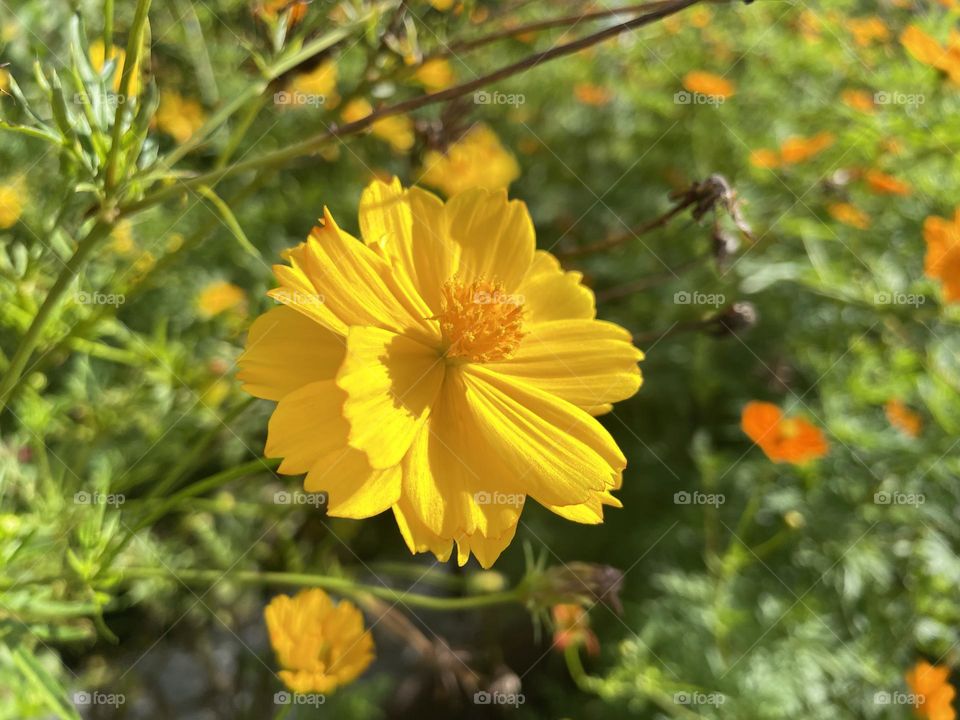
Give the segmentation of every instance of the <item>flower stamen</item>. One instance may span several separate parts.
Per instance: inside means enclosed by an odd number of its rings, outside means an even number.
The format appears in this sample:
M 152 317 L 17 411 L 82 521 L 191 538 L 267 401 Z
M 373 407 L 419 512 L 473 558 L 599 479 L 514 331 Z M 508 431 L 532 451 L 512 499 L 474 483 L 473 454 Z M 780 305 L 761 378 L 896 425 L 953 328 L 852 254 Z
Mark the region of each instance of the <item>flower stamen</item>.
M 515 353 L 523 337 L 523 296 L 504 293 L 504 285 L 497 281 L 477 280 L 467 283 L 452 278 L 441 287 L 441 312 L 438 318 L 445 345 L 445 357 L 452 359 L 460 359 L 477 362 L 488 362 L 510 358 Z

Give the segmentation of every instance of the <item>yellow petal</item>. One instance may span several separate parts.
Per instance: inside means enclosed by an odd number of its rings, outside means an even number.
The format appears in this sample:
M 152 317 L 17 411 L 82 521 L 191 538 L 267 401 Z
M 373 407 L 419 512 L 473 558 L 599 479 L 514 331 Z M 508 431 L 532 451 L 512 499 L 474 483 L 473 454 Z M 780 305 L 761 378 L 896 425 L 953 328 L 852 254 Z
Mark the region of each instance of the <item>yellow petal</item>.
M 371 517 L 387 510 L 399 499 L 401 492 L 401 473 L 399 465 L 385 470 L 373 470 L 365 454 L 347 445 L 319 458 L 305 478 L 304 488 L 307 493 L 327 493 L 327 514 L 332 516 L 357 519 Z M 342 441 L 346 443 L 346 422 Z
M 377 328 L 367 327 L 351 327 L 347 339 L 347 355 L 337 377 L 337 383 L 348 395 L 342 412 L 350 424 L 349 445 L 365 452 L 373 467 L 379 469 L 392 467 L 402 460 L 433 404 L 443 380 L 445 364 L 437 351 L 407 337 Z
M 485 569 L 489 569 L 514 538 L 517 525 L 513 524 L 505 533 L 498 537 L 488 538 L 478 534 L 463 537 L 457 540 L 458 554 L 458 565 L 462 567 L 467 561 L 471 552 L 475 555 L 481 566 Z
M 432 552 L 440 562 L 446 562 L 451 553 L 453 540 L 442 538 L 436 533 L 431 530 L 420 520 L 407 501 L 402 498 L 399 502 L 393 506 L 394 515 L 401 533 L 411 553 Z
M 582 273 L 573 271 L 567 272 L 563 271 L 558 260 L 550 253 L 538 250 L 534 256 L 533 262 L 517 291 L 524 299 L 524 314 L 527 323 L 536 323 L 554 320 L 579 318 L 592 320 L 596 315 L 594 292 L 582 284 Z
M 279 400 L 289 393 L 312 382 L 333 379 L 345 355 L 345 343 L 343 339 L 310 318 L 282 305 L 262 315 L 251 325 L 245 350 L 238 360 L 239 370 L 237 378 L 243 385 L 245 391 L 257 397 L 272 400 Z
M 533 261 L 535 246 L 534 228 L 525 204 L 519 201 L 508 201 L 506 190 L 471 189 L 455 196 L 446 203 L 446 217 L 449 236 L 462 250 L 457 274 L 461 280 L 468 283 L 475 280 L 501 281 L 507 293 L 514 293 Z
M 597 320 L 559 320 L 530 326 L 517 351 L 511 358 L 485 365 L 491 370 L 529 384 L 570 402 L 594 414 L 604 406 L 631 397 L 639 388 L 643 380 L 637 364 L 644 354 L 633 346 L 631 334 L 615 324 Z
M 475 432 L 488 441 L 496 454 L 511 469 L 510 482 L 543 504 L 567 506 L 585 502 L 595 493 L 602 493 L 618 483 L 626 461 L 613 439 L 596 419 L 570 403 L 525 383 L 519 382 L 482 366 L 470 366 L 463 371 L 469 406 L 475 416 Z
M 281 399 L 268 424 L 268 434 L 265 451 L 267 457 L 282 457 L 283 461 L 277 471 L 284 474 L 296 474 L 308 472 L 320 458 L 345 446 L 349 428 L 341 413 L 346 396 L 332 379 L 310 383 L 286 395 Z
M 292 268 L 275 270 L 282 287 L 270 293 L 272 297 L 314 318 L 335 332 L 345 334 L 347 327 L 365 325 L 413 333 L 424 339 L 435 338 L 438 334 L 435 322 L 429 321 L 430 311 L 420 298 L 409 292 L 394 275 L 390 266 L 380 255 L 338 227 L 329 212 L 325 210 L 324 225 L 314 228 L 308 241 L 287 252 Z M 305 294 L 305 305 L 297 302 L 297 293 Z

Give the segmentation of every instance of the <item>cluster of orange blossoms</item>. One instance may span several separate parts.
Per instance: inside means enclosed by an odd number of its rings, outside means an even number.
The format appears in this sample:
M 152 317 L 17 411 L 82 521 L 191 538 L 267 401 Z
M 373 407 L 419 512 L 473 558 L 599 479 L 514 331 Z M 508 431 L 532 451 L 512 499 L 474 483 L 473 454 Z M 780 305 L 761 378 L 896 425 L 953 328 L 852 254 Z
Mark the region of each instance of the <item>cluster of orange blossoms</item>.
M 785 418 L 781 409 L 772 403 L 754 401 L 747 404 L 742 410 L 741 427 L 748 437 L 756 443 L 772 462 L 799 464 L 822 457 L 828 452 L 829 445 L 821 430 L 803 418 Z
M 951 705 L 956 693 L 954 688 L 948 681 L 950 670 L 947 666 L 936 666 L 924 661 L 919 661 L 905 677 L 907 683 L 915 697 L 915 706 L 918 717 L 928 720 L 955 720 L 957 714 Z

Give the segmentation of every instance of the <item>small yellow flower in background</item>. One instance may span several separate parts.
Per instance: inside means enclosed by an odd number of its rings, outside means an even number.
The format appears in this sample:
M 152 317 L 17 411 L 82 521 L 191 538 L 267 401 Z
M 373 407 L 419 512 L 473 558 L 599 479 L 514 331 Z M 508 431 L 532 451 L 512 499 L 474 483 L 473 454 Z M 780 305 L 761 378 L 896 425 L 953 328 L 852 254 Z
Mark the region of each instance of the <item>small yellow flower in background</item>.
M 912 193 L 912 189 L 909 184 L 881 171 L 872 168 L 865 173 L 864 178 L 871 190 L 878 194 L 882 194 L 908 196 Z
M 111 233 L 111 248 L 120 255 L 130 255 L 136 248 L 136 246 L 132 231 L 132 222 L 128 219 L 124 219 L 115 225 Z
M 281 669 L 278 675 L 287 687 L 294 693 L 328 693 L 353 681 L 363 673 L 374 659 L 374 643 L 370 631 L 365 629 L 362 614 L 356 606 L 345 600 L 335 604 L 322 589 L 310 589 L 298 592 L 293 598 L 283 594 L 274 597 L 265 609 L 264 614 L 270 640 Z
M 909 437 L 915 438 L 919 436 L 922 428 L 922 419 L 918 414 L 911 410 L 899 399 L 893 398 L 886 403 L 884 410 L 889 423 L 894 427 Z
M 431 552 L 445 562 L 456 546 L 460 566 L 473 554 L 488 569 L 511 542 L 528 498 L 574 523 L 601 524 L 604 505 L 621 506 L 611 492 L 620 488 L 626 459 L 596 417 L 637 392 L 642 381 L 637 363 L 643 358 L 626 329 L 597 319 L 593 293 L 581 284 L 581 273 L 563 271 L 553 254 L 537 250 L 533 223 L 523 202 L 508 200 L 505 190 L 471 189 L 444 201 L 421 188 L 404 189 L 396 178 L 391 183 L 371 182 L 360 199 L 359 220 L 362 242 L 339 228 L 327 209 L 307 241 L 285 253 L 290 266 L 274 266 L 279 287 L 268 294 L 282 304 L 253 323 L 237 376 L 251 395 L 279 402 L 269 422 L 265 455 L 282 458 L 281 474 L 305 474 L 306 492 L 327 492 L 327 512 L 332 517 L 367 518 L 391 509 L 410 552 Z
M 862 47 L 866 47 L 878 42 L 882 42 L 890 39 L 890 32 L 888 27 L 882 19 L 875 16 L 862 18 L 850 18 L 846 23 L 846 27 L 853 37 L 856 44 Z
M 926 661 L 920 660 L 905 676 L 906 682 L 916 699 L 915 707 L 918 717 L 928 720 L 955 720 L 956 714 L 952 706 L 956 691 L 949 682 L 950 667 L 946 666 L 935 666 Z
M 684 88 L 692 93 L 723 98 L 725 99 L 733 96 L 737 92 L 734 84 L 725 78 L 715 74 L 703 71 L 691 71 L 684 76 L 682 83 Z
M 700 7 L 693 8 L 689 14 L 690 24 L 694 27 L 701 29 L 707 27 L 713 19 L 713 12 L 710 8 L 699 6 Z
M 22 179 L 14 179 L 0 185 L 0 229 L 8 229 L 14 226 L 20 219 L 27 199 L 25 185 Z
M 841 100 L 847 106 L 855 110 L 869 114 L 874 114 L 876 111 L 873 95 L 869 92 L 864 90 L 846 89 L 841 94 Z
M 781 158 L 777 151 L 769 149 L 757 149 L 750 152 L 749 161 L 753 166 L 763 169 L 773 169 L 781 166 Z
M 944 47 L 934 38 L 915 25 L 911 25 L 901 34 L 900 41 L 903 46 L 915 59 L 924 64 L 944 72 L 952 82 L 960 84 L 960 34 L 955 30 L 951 30 L 948 44 Z
M 926 217 L 923 228 L 926 251 L 924 266 L 926 276 L 941 281 L 945 300 L 950 303 L 960 302 L 960 208 L 958 208 L 953 221 L 937 216 Z
M 179 143 L 184 143 L 206 123 L 206 113 L 202 107 L 196 100 L 183 98 L 177 91 L 163 90 L 160 94 L 160 102 L 153 120 L 159 130 L 172 137 Z
M 796 164 L 808 160 L 833 145 L 835 139 L 834 135 L 828 132 L 822 132 L 809 138 L 797 136 L 789 138 L 780 146 L 781 161 L 786 164 Z
M 574 86 L 574 94 L 577 100 L 583 104 L 600 107 L 609 104 L 613 98 L 613 92 L 606 87 L 590 83 L 579 83 Z
M 384 118 L 373 123 L 370 128 L 373 135 L 387 142 L 397 153 L 403 153 L 411 149 L 415 143 L 416 137 L 412 120 L 407 115 L 395 115 Z M 342 112 L 342 119 L 348 123 L 362 119 L 372 114 L 374 110 L 371 104 L 363 98 L 358 98 L 349 102 Z
M 515 158 L 502 144 L 492 129 L 482 124 L 477 124 L 447 149 L 446 154 L 433 149 L 425 154 L 420 182 L 437 189 L 449 196 L 474 188 L 482 187 L 491 190 L 506 188 L 520 175 L 520 168 Z
M 840 202 L 842 203 L 833 203 L 827 206 L 828 213 L 837 221 L 854 228 L 865 230 L 869 228 L 871 224 L 870 218 L 866 213 L 850 203 Z
M 455 0 L 428 0 L 429 4 L 435 9 L 439 11 L 443 12 L 447 11 L 453 7 Z
M 8 71 L 4 68 L 0 68 L 0 93 L 6 93 L 9 91 L 10 83 L 10 75 Z
M 803 10 L 799 16 L 796 24 L 796 28 L 806 42 L 811 42 L 819 40 L 821 34 L 822 22 L 817 14 L 809 10 Z
M 434 92 L 448 88 L 455 83 L 455 74 L 449 61 L 443 58 L 433 58 L 424 62 L 413 75 L 414 80 L 430 91 Z
M 117 60 L 113 78 L 113 88 L 114 92 L 120 92 L 122 75 L 126 57 L 125 51 L 120 47 L 112 46 L 108 57 L 105 53 L 104 45 L 101 40 L 96 40 L 89 45 L 89 55 L 90 63 L 97 72 L 101 71 L 108 60 Z M 130 93 L 134 96 L 138 94 L 139 86 L 139 68 L 135 68 L 130 83 Z
M 246 295 L 243 289 L 231 283 L 224 281 L 214 281 L 205 286 L 198 296 L 197 304 L 201 316 L 209 318 L 230 310 L 240 309 L 246 305 Z
M 334 60 L 324 60 L 311 70 L 295 75 L 287 84 L 285 93 L 279 93 L 278 97 L 283 99 L 285 103 L 298 107 L 316 107 L 322 104 L 328 108 L 334 108 L 339 102 L 339 96 L 337 91 L 338 67 Z

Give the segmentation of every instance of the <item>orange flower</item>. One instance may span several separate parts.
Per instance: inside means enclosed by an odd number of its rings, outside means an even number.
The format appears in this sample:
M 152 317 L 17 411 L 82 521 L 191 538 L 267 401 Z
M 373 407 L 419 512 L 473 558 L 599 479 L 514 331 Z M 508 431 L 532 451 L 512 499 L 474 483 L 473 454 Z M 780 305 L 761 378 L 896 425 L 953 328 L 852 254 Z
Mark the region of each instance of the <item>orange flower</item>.
M 911 410 L 899 399 L 893 398 L 888 401 L 885 406 L 885 413 L 888 420 L 891 425 L 906 435 L 913 438 L 918 437 L 922 428 L 922 420 L 920 416 Z
M 882 19 L 877 16 L 862 18 L 852 18 L 847 21 L 846 26 L 854 38 L 856 44 L 862 47 L 866 47 L 876 42 L 881 42 L 889 39 L 890 35 L 889 29 Z
M 956 714 L 952 706 L 952 701 L 955 695 L 955 690 L 948 680 L 950 668 L 946 666 L 935 666 L 921 659 L 905 676 L 905 680 L 916 698 L 917 715 L 928 720 L 955 720 Z
M 909 53 L 918 61 L 946 73 L 953 82 L 960 84 L 960 34 L 955 31 L 951 31 L 948 44 L 944 47 L 934 38 L 915 25 L 910 25 L 901 35 L 900 42 Z
M 866 91 L 860 90 L 846 89 L 841 94 L 841 99 L 844 104 L 855 110 L 869 114 L 872 114 L 876 112 L 873 95 Z
M 835 140 L 834 135 L 828 132 L 822 132 L 808 138 L 797 136 L 790 137 L 782 144 L 780 150 L 783 164 L 794 164 L 802 162 L 818 154 L 832 145 Z
M 733 96 L 737 92 L 734 84 L 723 77 L 705 71 L 691 71 L 684 76 L 682 84 L 686 90 L 698 94 L 723 98 L 725 99 Z
M 554 644 L 563 651 L 572 646 L 584 645 L 590 655 L 597 655 L 599 651 L 599 645 L 597 637 L 589 628 L 589 618 L 586 611 L 580 605 L 572 603 L 556 605 L 551 609 L 555 627 L 554 636 Z
M 871 190 L 879 194 L 889 194 L 905 196 L 910 195 L 912 190 L 909 184 L 883 172 L 878 170 L 868 170 L 864 177 Z
M 836 220 L 844 224 L 858 229 L 865 230 L 869 228 L 871 224 L 870 217 L 864 212 L 850 203 L 835 203 L 828 205 L 827 209 L 830 215 Z
M 751 152 L 749 158 L 749 162 L 754 166 L 763 169 L 772 169 L 781 166 L 781 159 L 778 152 L 770 149 L 758 149 Z
M 578 101 L 586 105 L 599 106 L 607 105 L 613 99 L 613 94 L 608 88 L 590 83 L 577 83 L 574 88 L 574 94 Z
M 741 427 L 745 434 L 759 446 L 771 461 L 778 463 L 785 462 L 797 464 L 822 457 L 828 452 L 828 444 L 821 430 L 804 419 L 798 418 L 784 418 L 780 408 L 770 403 L 751 401 L 742 410 Z
M 936 216 L 927 217 L 923 228 L 926 251 L 924 266 L 925 276 L 941 280 L 945 302 L 960 302 L 960 208 L 958 208 L 953 221 Z

